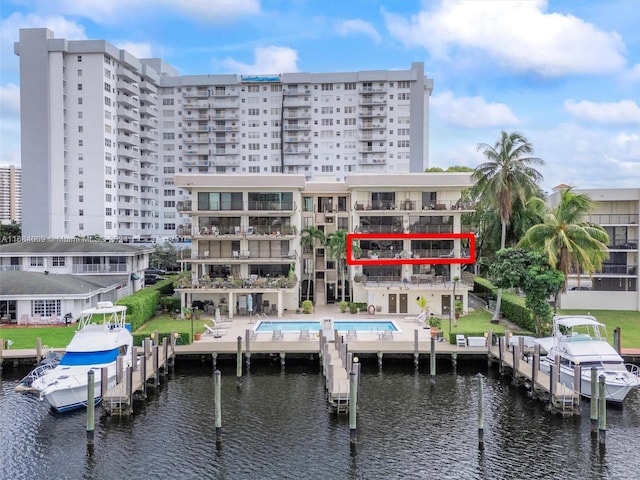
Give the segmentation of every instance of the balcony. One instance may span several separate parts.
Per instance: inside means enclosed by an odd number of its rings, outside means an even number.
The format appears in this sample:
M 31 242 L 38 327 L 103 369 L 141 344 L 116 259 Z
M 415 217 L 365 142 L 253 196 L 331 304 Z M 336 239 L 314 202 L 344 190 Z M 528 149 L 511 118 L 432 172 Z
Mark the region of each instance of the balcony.
M 183 98 L 207 98 L 211 95 L 207 89 L 198 89 L 200 90 L 192 91 L 194 90 L 188 91 L 184 91 L 183 94 Z
M 140 113 L 143 115 L 147 115 L 151 117 L 157 117 L 158 115 L 158 108 L 154 105 L 145 105 L 140 107 Z
M 73 273 L 88 273 L 92 274 L 117 273 L 126 273 L 128 270 L 128 266 L 125 264 L 73 264 L 72 269 Z
M 248 201 L 248 211 L 291 211 L 295 210 L 295 202 L 289 202 L 267 201 Z
M 267 277 L 251 276 L 247 278 L 227 277 L 226 279 L 220 278 L 212 278 L 204 276 L 194 280 L 191 278 L 181 278 L 176 288 L 184 290 L 193 289 L 205 289 L 218 290 L 222 289 L 229 290 L 238 290 L 242 291 L 248 289 L 258 290 L 291 289 L 297 285 L 298 280 L 296 276 L 288 277 L 281 276 L 275 277 Z
M 116 96 L 117 103 L 123 105 L 128 106 L 132 108 L 137 108 L 139 105 L 139 99 L 131 95 L 128 95 L 121 93 Z

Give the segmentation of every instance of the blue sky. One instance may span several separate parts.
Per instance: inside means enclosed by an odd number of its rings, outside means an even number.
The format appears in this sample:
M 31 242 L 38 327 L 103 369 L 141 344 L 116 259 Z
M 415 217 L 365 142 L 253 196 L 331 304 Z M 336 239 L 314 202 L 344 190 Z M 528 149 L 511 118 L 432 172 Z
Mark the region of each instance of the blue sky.
M 48 27 L 61 39 L 103 39 L 140 57 L 160 57 L 178 69 L 181 74 L 320 72 L 409 68 L 412 61 L 424 62 L 427 75 L 434 80 L 430 119 L 430 166 L 468 165 L 473 168 L 484 160 L 475 147 L 480 143 L 495 143 L 501 130 L 521 132 L 534 144 L 536 156 L 545 159 L 543 188 L 548 191 L 562 182 L 580 188 L 613 187 L 640 187 L 640 34 L 640 9 L 636 0 L 530 1 L 305 0 L 2 0 L 0 21 L 0 163 L 20 165 L 19 126 L 19 59 L 12 52 L 20 28 Z

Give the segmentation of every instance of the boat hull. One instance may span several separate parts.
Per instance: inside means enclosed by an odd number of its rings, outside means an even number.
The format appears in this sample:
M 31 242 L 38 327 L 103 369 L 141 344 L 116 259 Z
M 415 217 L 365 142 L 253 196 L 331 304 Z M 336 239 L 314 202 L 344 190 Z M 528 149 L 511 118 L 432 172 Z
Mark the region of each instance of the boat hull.
M 605 375 L 605 391 L 606 401 L 612 403 L 622 403 L 626 397 L 632 390 L 640 385 L 640 380 L 634 375 L 629 372 L 617 371 L 606 371 L 602 369 L 598 369 L 597 376 Z M 560 371 L 559 380 L 561 384 L 575 391 L 574 374 L 574 370 L 561 366 Z M 580 395 L 586 398 L 591 398 L 591 371 L 581 372 Z M 540 369 L 545 373 L 549 374 L 550 370 L 550 363 L 542 359 L 540 365 Z
M 88 374 L 89 370 L 93 369 L 95 374 L 94 393 L 94 403 L 97 404 L 102 400 L 102 390 L 101 373 L 100 368 L 92 367 L 79 368 L 74 372 L 58 372 L 62 374 L 56 376 L 54 371 L 46 380 L 49 383 L 40 385 L 40 398 L 48 403 L 52 409 L 58 412 L 64 412 L 86 407 L 88 400 Z M 107 366 L 109 372 L 108 377 L 108 388 L 112 388 L 116 384 L 115 365 Z

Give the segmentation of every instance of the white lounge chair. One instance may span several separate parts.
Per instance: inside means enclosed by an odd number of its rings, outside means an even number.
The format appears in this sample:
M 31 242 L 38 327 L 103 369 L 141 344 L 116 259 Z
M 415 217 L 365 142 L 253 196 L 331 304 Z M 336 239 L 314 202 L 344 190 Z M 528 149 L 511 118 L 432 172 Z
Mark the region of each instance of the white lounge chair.
M 205 331 L 204 335 L 211 335 L 215 338 L 220 338 L 223 334 L 224 330 L 220 328 L 213 328 L 208 325 L 205 324 L 204 327 L 206 331 Z
M 353 341 L 357 340 L 357 333 L 355 329 L 353 329 L 347 331 L 346 339 L 347 341 L 351 340 Z
M 282 330 L 274 330 L 272 334 L 272 340 L 281 341 L 283 340 L 283 334 Z
M 386 329 L 384 330 L 383 330 L 380 336 L 380 339 L 385 340 L 389 340 L 393 339 L 393 331 L 391 330 Z
M 308 329 L 306 329 L 300 331 L 299 338 L 301 340 L 310 340 L 311 338 L 310 333 Z
M 466 347 L 467 345 L 466 337 L 465 336 L 461 334 L 457 334 L 456 337 L 456 345 L 459 347 Z

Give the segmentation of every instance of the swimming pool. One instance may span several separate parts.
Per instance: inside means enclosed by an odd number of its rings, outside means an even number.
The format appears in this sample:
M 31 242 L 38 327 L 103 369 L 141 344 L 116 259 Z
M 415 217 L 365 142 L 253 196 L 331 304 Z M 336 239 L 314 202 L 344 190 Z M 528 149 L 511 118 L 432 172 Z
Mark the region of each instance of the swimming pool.
M 260 321 L 255 328 L 255 332 L 271 332 L 275 330 L 279 330 L 285 332 L 308 330 L 313 332 L 321 329 L 321 321 Z M 386 330 L 390 330 L 396 332 L 400 331 L 395 322 L 391 320 L 369 321 L 344 321 L 336 320 L 334 323 L 334 328 L 341 331 L 355 330 L 359 332 L 376 332 Z

